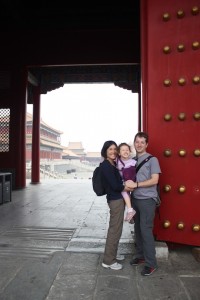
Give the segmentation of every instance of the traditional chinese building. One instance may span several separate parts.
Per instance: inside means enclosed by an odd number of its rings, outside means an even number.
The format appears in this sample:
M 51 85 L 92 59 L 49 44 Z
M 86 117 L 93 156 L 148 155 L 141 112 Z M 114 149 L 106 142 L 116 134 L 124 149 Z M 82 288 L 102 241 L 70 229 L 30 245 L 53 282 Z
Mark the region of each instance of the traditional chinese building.
M 86 152 L 85 154 L 84 149 L 82 145 L 82 142 L 69 142 L 67 149 L 71 151 L 77 155 L 82 161 L 86 155 Z
M 87 152 L 85 159 L 86 160 L 90 162 L 91 163 L 96 164 L 100 163 L 100 162 L 102 159 L 100 152 Z
M 40 126 L 40 159 L 45 159 L 49 160 L 62 159 L 62 153 L 64 148 L 61 144 L 61 135 L 63 132 L 52 127 L 47 124 L 42 120 L 41 119 Z M 26 133 L 26 161 L 31 161 L 32 157 L 32 135 L 33 119 L 31 114 L 27 112 Z

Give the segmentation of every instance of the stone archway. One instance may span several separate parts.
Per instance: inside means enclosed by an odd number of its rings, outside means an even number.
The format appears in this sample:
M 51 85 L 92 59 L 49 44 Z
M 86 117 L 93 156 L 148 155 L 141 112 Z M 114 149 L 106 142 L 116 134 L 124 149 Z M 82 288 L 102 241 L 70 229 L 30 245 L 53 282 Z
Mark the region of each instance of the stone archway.
M 45 94 L 50 91 L 54 90 L 61 87 L 65 84 L 70 83 L 114 83 L 115 85 L 124 89 L 130 90 L 134 93 L 140 93 L 140 69 L 139 65 L 100 65 L 96 66 L 70 66 L 48 67 L 39 67 L 29 68 L 29 73 L 32 74 L 40 86 L 41 90 L 41 94 Z M 29 87 L 29 95 L 28 104 L 33 102 L 31 95 L 31 84 Z

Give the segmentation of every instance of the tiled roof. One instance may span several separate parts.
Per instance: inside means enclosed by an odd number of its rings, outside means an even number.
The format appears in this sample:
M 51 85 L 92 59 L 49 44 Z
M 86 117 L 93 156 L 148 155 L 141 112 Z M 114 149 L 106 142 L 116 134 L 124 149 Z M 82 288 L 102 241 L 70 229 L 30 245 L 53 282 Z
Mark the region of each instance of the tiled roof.
M 50 126 L 41 119 L 40 122 L 40 124 L 52 130 L 57 133 L 62 134 L 63 134 L 63 132 L 54 128 Z
M 52 147 L 59 149 L 63 149 L 64 148 L 60 145 L 56 143 L 41 139 L 40 140 L 40 144 L 43 145 L 49 146 Z
M 32 121 L 33 117 L 32 119 L 32 114 L 31 114 L 27 112 L 26 117 L 26 121 Z
M 62 134 L 63 134 L 63 132 L 54 128 L 50 126 L 41 119 L 40 122 L 40 124 L 48 128 L 57 133 Z M 26 117 L 26 121 L 29 122 L 33 120 L 33 118 L 32 114 L 31 114 L 27 112 Z
M 72 151 L 70 150 L 64 149 L 64 152 L 63 150 L 62 156 L 67 156 L 65 155 L 71 156 L 80 157 Z
M 68 149 L 77 149 L 81 150 L 84 149 L 82 145 L 82 142 L 69 142 L 68 147 Z
M 44 145 L 56 148 L 63 149 L 63 154 L 61 155 L 66 155 L 80 157 L 80 153 L 81 155 L 85 155 L 85 154 L 83 151 L 84 149 L 82 145 L 82 142 L 70 142 L 68 143 L 68 147 L 64 146 L 62 146 L 56 142 L 48 140 L 48 139 L 49 138 L 41 136 L 43 137 L 40 137 L 40 141 L 41 145 Z M 97 158 L 101 157 L 101 154 L 98 152 L 88 152 L 86 155 L 88 157 L 92 157 Z M 48 128 L 49 128 L 55 131 L 56 132 L 61 134 L 62 132 L 51 127 L 47 124 L 41 120 L 41 124 L 42 124 Z M 26 118 L 27 122 L 32 122 L 33 117 L 32 114 L 31 114 L 27 112 Z M 26 144 L 32 144 L 31 134 L 30 137 L 27 133 L 26 138 Z M 78 149 L 79 151 L 79 155 L 73 152 L 74 149 L 76 153 Z
M 42 139 L 40 139 L 40 145 L 43 145 L 51 147 L 58 149 L 62 149 L 62 151 L 64 147 L 59 144 L 56 142 L 55 143 L 52 141 L 53 142 Z M 29 136 L 27 136 L 26 138 L 26 142 L 27 146 L 28 144 L 32 145 L 32 138 Z
M 100 158 L 101 157 L 101 153 L 99 152 L 87 152 L 86 157 L 91 157 L 89 158 L 93 157 L 96 158 Z

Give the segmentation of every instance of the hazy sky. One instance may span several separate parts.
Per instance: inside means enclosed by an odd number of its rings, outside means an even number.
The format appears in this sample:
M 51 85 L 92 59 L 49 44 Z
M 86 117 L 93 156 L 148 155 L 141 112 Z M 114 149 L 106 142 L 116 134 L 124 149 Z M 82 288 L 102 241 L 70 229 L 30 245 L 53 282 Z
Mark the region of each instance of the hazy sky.
M 122 142 L 132 143 L 134 136 L 137 131 L 138 117 L 138 107 L 137 94 L 134 94 L 130 91 L 117 87 L 112 84 L 67 84 L 60 88 L 41 96 L 41 119 L 46 123 L 52 127 L 63 132 L 61 136 L 61 144 L 67 147 L 69 142 L 81 142 L 86 152 L 96 151 L 100 153 L 103 143 L 107 140 L 113 140 L 118 144 Z M 32 105 L 28 105 L 27 108 L 28 112 L 32 113 Z

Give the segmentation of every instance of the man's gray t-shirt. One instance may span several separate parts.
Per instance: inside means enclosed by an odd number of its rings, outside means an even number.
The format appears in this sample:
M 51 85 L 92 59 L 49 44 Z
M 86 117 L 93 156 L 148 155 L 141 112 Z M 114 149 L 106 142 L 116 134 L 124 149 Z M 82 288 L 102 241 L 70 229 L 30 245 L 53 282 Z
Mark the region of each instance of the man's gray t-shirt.
M 145 163 L 143 165 L 138 171 L 136 177 L 136 181 L 138 182 L 142 182 L 150 179 L 152 174 L 160 174 L 161 172 L 160 166 L 157 158 L 153 156 Z M 157 196 L 157 185 L 154 185 L 150 187 L 142 187 L 136 188 L 133 192 L 133 197 L 137 199 L 141 199 L 156 198 Z M 136 167 L 145 159 L 150 155 L 149 153 L 145 153 L 145 154 L 139 157 L 137 162 Z

